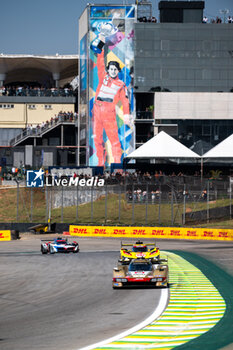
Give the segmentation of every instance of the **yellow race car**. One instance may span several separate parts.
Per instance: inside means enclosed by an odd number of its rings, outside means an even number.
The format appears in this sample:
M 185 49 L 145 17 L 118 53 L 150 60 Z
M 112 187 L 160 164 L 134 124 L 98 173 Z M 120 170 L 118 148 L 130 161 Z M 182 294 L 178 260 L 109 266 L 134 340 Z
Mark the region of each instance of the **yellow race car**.
M 153 243 L 146 243 L 145 245 L 142 241 L 138 241 L 135 243 L 121 243 L 120 257 L 119 261 L 123 264 L 128 264 L 130 263 L 132 259 L 136 259 L 141 258 L 147 259 L 153 263 L 156 263 L 160 258 L 160 251 L 155 242 Z

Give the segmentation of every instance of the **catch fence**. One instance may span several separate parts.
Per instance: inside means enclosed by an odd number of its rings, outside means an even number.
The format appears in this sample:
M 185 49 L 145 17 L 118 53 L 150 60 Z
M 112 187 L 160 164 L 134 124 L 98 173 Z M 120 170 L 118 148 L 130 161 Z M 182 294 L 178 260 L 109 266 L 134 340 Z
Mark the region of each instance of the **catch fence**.
M 84 225 L 153 226 L 190 226 L 203 223 L 208 223 L 214 220 L 232 219 L 232 182 L 230 178 L 220 179 L 203 179 L 199 177 L 175 176 L 163 176 L 158 179 L 152 178 L 131 179 L 123 178 L 106 180 L 104 186 L 89 187 L 73 186 L 68 187 L 56 186 L 45 186 L 41 188 L 27 188 L 23 182 L 17 183 L 16 187 L 1 187 L 0 222 L 27 222 L 36 223 L 41 222 L 46 223 L 51 218 L 51 222 L 62 223 L 70 223 Z

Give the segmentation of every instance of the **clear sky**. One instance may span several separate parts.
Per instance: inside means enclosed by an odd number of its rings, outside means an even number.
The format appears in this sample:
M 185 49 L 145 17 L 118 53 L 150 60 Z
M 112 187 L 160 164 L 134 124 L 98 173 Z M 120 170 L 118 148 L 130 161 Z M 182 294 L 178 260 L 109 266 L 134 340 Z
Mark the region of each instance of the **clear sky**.
M 2 0 L 0 8 L 0 23 L 1 27 L 0 42 L 0 53 L 9 54 L 31 54 L 38 55 L 71 54 L 78 54 L 78 20 L 86 5 L 89 2 L 93 4 L 129 4 L 134 3 L 134 0 L 95 0 L 91 1 L 81 0 Z M 233 0 L 206 0 L 205 5 L 204 14 L 210 19 L 219 16 L 223 19 L 224 15 L 220 13 L 220 10 L 229 10 L 229 14 L 226 15 L 226 19 L 230 13 L 233 17 Z M 159 0 L 152 0 L 153 11 L 153 15 L 159 18 L 158 6 Z

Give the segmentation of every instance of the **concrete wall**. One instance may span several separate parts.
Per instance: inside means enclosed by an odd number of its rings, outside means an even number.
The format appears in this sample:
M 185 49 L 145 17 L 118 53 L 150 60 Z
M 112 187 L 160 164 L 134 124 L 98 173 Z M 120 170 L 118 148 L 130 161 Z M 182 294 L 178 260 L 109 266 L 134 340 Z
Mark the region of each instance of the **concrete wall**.
M 216 119 L 233 119 L 233 93 L 197 93 L 181 92 L 177 93 L 169 92 L 155 92 L 154 107 L 155 105 L 154 114 L 156 119 L 207 119 L 211 118 L 211 120 Z
M 70 111 L 74 113 L 74 104 L 67 104 L 59 103 L 55 104 L 51 103 L 36 103 L 34 102 L 30 103 L 26 103 L 0 102 L 0 128 L 24 128 L 28 124 L 32 124 L 36 125 L 49 120 L 61 111 L 66 112 Z M 3 145 L 1 141 L 0 139 L 0 145 Z M 48 108 L 49 105 L 52 108 Z
M 52 207 L 54 208 L 58 208 L 62 207 L 62 203 L 63 203 L 63 207 L 74 206 L 78 205 L 77 204 L 77 195 L 78 197 L 78 204 L 91 203 L 89 202 L 97 200 L 99 197 L 107 195 L 106 194 L 106 189 L 104 185 L 103 187 L 95 188 L 90 187 L 80 188 L 73 188 L 75 189 L 67 188 L 63 188 L 63 192 L 61 187 L 57 188 L 53 188 L 52 197 Z M 117 193 L 118 188 L 113 186 L 108 186 L 107 191 L 108 194 L 114 192 L 114 189 Z

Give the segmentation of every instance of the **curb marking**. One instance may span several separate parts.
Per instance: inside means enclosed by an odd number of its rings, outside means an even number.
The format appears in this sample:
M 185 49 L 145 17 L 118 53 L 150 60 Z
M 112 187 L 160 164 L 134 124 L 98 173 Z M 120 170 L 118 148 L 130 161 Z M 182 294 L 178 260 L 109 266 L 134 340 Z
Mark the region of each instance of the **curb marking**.
M 119 350 L 123 349 L 132 350 L 170 350 L 191 340 L 203 334 L 213 328 L 223 316 L 226 308 L 226 303 L 218 291 L 214 286 L 200 270 L 181 257 L 173 253 L 168 252 L 164 252 L 168 256 L 170 288 L 170 300 L 166 309 L 158 319 L 154 319 L 151 323 L 133 333 L 122 337 L 118 336 L 118 339 L 110 342 L 106 341 L 83 349 L 114 350 Z

